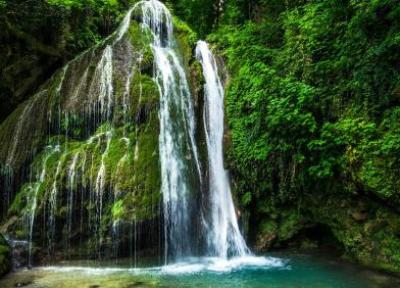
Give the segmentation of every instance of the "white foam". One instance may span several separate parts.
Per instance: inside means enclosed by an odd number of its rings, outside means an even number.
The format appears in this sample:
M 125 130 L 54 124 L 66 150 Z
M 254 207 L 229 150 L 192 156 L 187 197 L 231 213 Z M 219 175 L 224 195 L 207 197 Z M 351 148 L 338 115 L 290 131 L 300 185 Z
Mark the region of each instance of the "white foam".
M 252 268 L 256 268 L 267 269 L 281 267 L 285 266 L 286 261 L 282 259 L 270 257 L 264 257 L 247 256 L 243 257 L 237 257 L 229 259 L 218 258 L 214 257 L 204 258 L 193 258 L 183 262 L 179 262 L 175 264 L 163 266 L 160 273 L 167 274 L 190 274 L 202 272 L 231 272 L 237 270 Z
M 77 266 L 56 266 L 40 267 L 36 269 L 65 273 L 76 272 L 94 275 L 99 275 L 119 273 L 145 274 L 158 275 L 179 275 L 205 273 L 228 273 L 238 271 L 244 269 L 262 269 L 264 270 L 276 268 L 283 268 L 287 267 L 287 260 L 273 257 L 266 257 L 247 256 L 243 257 L 238 257 L 229 259 L 225 259 L 213 257 L 201 258 L 188 258 L 183 261 L 173 264 L 162 266 L 143 268 L 104 268 Z

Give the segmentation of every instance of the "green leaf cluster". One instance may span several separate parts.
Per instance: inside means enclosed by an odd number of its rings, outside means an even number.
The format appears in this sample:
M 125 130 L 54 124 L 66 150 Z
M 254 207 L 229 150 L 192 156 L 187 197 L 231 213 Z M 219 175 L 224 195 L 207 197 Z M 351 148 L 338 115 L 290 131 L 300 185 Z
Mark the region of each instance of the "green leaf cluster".
M 399 61 L 400 57 L 400 7 L 397 1 L 384 0 L 370 1 L 315 0 L 311 1 L 227 1 L 225 21 L 209 38 L 225 58 L 231 74 L 226 96 L 227 116 L 231 132 L 232 148 L 229 153 L 230 164 L 244 204 L 252 205 L 265 198 L 283 203 L 289 200 L 297 199 L 318 189 L 319 193 L 337 193 L 341 195 L 368 195 L 382 199 L 389 205 L 400 204 L 400 183 L 396 176 L 400 171 L 399 137 L 400 81 Z M 238 21 L 233 11 L 239 11 L 244 4 L 250 11 Z M 248 196 L 248 191 L 252 191 L 253 197 Z

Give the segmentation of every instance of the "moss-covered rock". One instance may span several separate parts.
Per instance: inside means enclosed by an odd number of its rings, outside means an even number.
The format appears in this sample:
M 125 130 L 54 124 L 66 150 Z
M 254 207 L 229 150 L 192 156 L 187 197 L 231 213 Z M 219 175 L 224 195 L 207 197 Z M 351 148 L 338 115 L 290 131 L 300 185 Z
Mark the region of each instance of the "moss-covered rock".
M 305 227 L 306 221 L 300 211 L 295 207 L 290 206 L 284 207 L 276 207 L 271 203 L 264 203 L 255 214 L 257 215 L 257 220 L 255 224 L 257 226 L 253 241 L 254 241 L 254 248 L 258 251 L 266 251 L 273 247 L 275 248 L 280 247 L 292 239 L 299 231 Z
M 26 100 L 45 82 L 47 78 L 69 60 L 98 42 L 112 32 L 116 27 L 119 19 L 130 4 L 137 1 L 104 1 L 100 2 L 86 1 L 59 1 L 35 1 L 34 5 L 23 2 L 2 2 L 1 9 L 0 30 L 0 36 L 2 44 L 0 50 L 2 55 L 8 55 L 0 60 L 0 101 L 2 105 L 0 109 L 0 121 L 4 120 L 18 105 Z M 14 15 L 11 18 L 5 15 Z
M 0 233 L 0 277 L 4 276 L 7 273 L 11 270 L 11 264 L 12 266 L 11 259 L 11 253 L 10 248 L 3 236 Z
M 354 198 L 338 197 L 332 194 L 328 197 L 319 195 L 309 195 L 297 206 L 282 206 L 271 204 L 264 206 L 269 207 L 262 211 L 258 211 L 257 226 L 253 231 L 254 247 L 262 251 L 286 246 L 292 244 L 303 249 L 305 241 L 317 241 L 320 245 L 333 244 L 330 248 L 335 249 L 342 253 L 344 257 L 374 268 L 394 272 L 400 272 L 400 221 L 396 212 L 367 198 Z M 307 229 L 324 226 L 324 231 Z M 325 237 L 330 236 L 335 239 L 331 242 L 325 243 L 323 242 L 333 240 Z M 314 235 L 306 235 L 305 231 L 311 231 Z
M 141 246 L 135 247 L 151 255 L 160 247 L 160 229 L 161 178 L 159 154 L 159 89 L 153 78 L 154 67 L 151 34 L 142 28 L 134 14 L 129 29 L 120 40 L 116 41 L 116 34 L 80 55 L 54 74 L 44 87 L 41 98 L 23 105 L 3 123 L 8 126 L 0 134 L 0 138 L 9 143 L 6 132 L 18 128 L 18 120 L 27 105 L 32 105 L 34 113 L 26 113 L 30 131 L 20 133 L 36 133 L 30 142 L 25 140 L 24 146 L 38 140 L 35 151 L 26 148 L 26 155 L 19 154 L 29 174 L 15 185 L 16 195 L 8 213 L 9 222 L 2 228 L 17 239 L 33 239 L 34 263 L 40 255 L 43 261 L 76 257 L 85 258 L 115 257 L 115 253 L 126 255 L 133 249 L 132 230 Z M 200 91 L 199 68 L 193 60 L 194 34 L 184 23 L 175 21 L 178 49 L 182 51 L 182 61 L 189 75 L 196 75 L 190 79 L 192 91 Z M 40 114 L 37 122 L 32 120 L 36 113 Z M 7 152 L 0 151 L 0 160 Z
M 347 255 L 361 263 L 372 267 L 393 272 L 400 272 L 400 220 L 397 213 L 388 208 L 368 199 L 358 198 L 339 198 L 332 196 L 328 198 L 313 197 L 309 199 L 307 204 L 313 218 L 321 223 L 328 225 L 337 239 L 343 246 Z M 324 205 L 319 204 L 317 201 L 322 201 Z

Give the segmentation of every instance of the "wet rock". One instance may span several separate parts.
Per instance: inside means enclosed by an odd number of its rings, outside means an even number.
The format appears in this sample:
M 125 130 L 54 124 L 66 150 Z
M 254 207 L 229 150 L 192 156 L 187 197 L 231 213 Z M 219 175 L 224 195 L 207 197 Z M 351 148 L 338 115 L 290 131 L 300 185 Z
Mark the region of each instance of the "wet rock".
M 0 234 L 0 278 L 11 270 L 11 253 L 10 248 L 7 242 L 4 237 Z
M 365 221 L 367 218 L 367 213 L 363 211 L 354 211 L 352 214 L 353 219 L 360 222 Z
M 353 209 L 351 215 L 353 219 L 359 222 L 362 222 L 366 220 L 368 216 L 368 214 L 364 203 L 361 202 L 357 203 L 357 204 L 356 208 Z
M 319 247 L 318 243 L 317 241 L 313 241 L 309 239 L 303 239 L 305 240 L 301 241 L 300 246 L 301 249 L 306 250 L 315 249 Z
M 13 268 L 17 269 L 23 267 L 27 265 L 27 260 L 29 256 L 29 245 L 28 241 L 10 239 L 6 239 L 11 247 L 12 260 L 12 264 Z
M 256 251 L 264 251 L 269 250 L 272 246 L 277 237 L 277 235 L 273 233 L 268 234 L 259 235 L 257 238 L 257 239 L 255 247 L 254 247 Z

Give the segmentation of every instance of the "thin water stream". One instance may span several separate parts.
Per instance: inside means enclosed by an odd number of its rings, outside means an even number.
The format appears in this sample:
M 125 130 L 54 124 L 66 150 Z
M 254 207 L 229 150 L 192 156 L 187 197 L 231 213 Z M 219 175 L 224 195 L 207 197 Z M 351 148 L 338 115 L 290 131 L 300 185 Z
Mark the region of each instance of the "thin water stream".
M 207 145 L 209 173 L 209 210 L 211 215 L 206 215 L 208 222 L 206 225 L 207 241 L 208 247 L 207 254 L 213 256 L 217 256 L 225 259 L 229 256 L 245 256 L 251 254 L 240 231 L 230 188 L 230 185 L 227 173 L 224 168 L 223 153 L 224 117 L 224 90 L 219 76 L 216 61 L 206 42 L 198 41 L 196 49 L 196 56 L 202 65 L 205 82 L 204 86 L 205 104 L 203 119 Z

